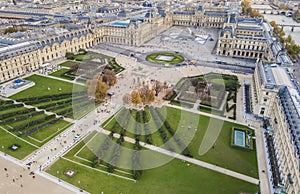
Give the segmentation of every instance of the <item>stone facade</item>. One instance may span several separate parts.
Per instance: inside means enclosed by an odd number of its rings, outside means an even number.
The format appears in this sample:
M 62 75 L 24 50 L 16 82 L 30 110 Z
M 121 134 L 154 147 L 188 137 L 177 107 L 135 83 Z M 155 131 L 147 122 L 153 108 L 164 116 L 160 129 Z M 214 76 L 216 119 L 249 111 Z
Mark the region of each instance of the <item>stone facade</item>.
M 172 19 L 173 25 L 186 26 L 209 27 L 211 27 L 222 28 L 222 27 L 227 15 L 227 9 L 222 7 L 218 8 L 205 8 L 201 6 L 200 5 L 197 9 L 191 8 L 186 8 L 179 11 L 175 11 L 172 15 Z
M 263 19 L 245 18 L 237 18 L 233 15 L 229 15 L 226 20 L 220 33 L 216 52 L 218 55 L 222 55 L 236 57 L 252 59 L 264 59 L 269 60 L 272 58 L 272 54 L 269 48 L 268 40 L 265 36 L 265 25 Z
M 287 69 L 281 66 L 273 64 L 265 64 L 261 61 L 258 61 L 256 67 L 252 86 L 253 98 L 252 100 L 254 105 L 253 112 L 256 115 L 269 120 L 270 124 L 266 132 L 271 135 L 274 146 L 275 154 L 275 158 L 268 158 L 277 164 L 279 176 L 271 178 L 281 185 L 274 185 L 274 187 L 289 194 L 298 194 L 300 191 L 300 91 L 293 78 Z
M 0 82 L 14 78 L 22 75 L 29 72 L 39 69 L 41 64 L 40 51 L 36 45 L 35 42 L 22 42 L 24 43 L 20 43 L 6 47 L 2 48 L 0 48 Z

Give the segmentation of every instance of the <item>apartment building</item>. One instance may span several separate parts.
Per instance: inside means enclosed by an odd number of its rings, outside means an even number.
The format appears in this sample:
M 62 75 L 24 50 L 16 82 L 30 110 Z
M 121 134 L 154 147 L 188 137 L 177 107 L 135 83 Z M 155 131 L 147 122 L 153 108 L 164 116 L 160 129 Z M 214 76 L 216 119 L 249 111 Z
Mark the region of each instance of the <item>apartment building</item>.
M 289 194 L 296 194 L 300 193 L 300 91 L 288 69 L 280 65 L 272 64 L 265 64 L 260 59 L 257 63 L 253 81 L 253 104 L 254 102 L 253 114 L 266 118 L 269 122 L 268 131 L 266 132 L 267 140 L 273 142 L 268 145 L 273 145 L 273 147 L 274 153 L 269 153 L 269 160 L 271 168 L 274 188 Z

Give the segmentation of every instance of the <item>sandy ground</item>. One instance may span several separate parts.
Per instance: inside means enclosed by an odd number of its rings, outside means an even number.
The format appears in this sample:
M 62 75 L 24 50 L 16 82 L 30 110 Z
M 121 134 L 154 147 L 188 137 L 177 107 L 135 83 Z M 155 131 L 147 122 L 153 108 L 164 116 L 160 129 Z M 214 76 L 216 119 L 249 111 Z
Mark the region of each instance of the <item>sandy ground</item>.
M 74 193 L 46 179 L 35 174 L 35 178 L 31 175 L 29 175 L 30 171 L 19 166 L 11 162 L 4 159 L 4 158 L 0 157 L 0 194 L 34 194 L 32 193 L 41 194 L 71 194 Z M 6 167 L 7 171 L 4 170 Z

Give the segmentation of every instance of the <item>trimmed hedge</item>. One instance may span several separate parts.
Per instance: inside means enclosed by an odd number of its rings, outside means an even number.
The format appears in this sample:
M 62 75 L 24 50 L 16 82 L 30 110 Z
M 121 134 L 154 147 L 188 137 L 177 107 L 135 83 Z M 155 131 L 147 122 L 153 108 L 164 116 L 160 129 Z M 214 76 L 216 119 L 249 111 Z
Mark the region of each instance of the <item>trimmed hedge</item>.
M 16 115 L 16 117 L 10 118 L 3 120 L 4 125 L 5 124 L 9 124 L 11 123 L 20 121 L 25 120 L 31 117 L 38 116 L 36 115 L 44 114 L 44 112 L 43 111 L 37 112 L 35 111 L 30 114 L 20 115 Z
M 34 125 L 36 125 L 44 122 L 45 121 L 50 120 L 56 117 L 54 116 L 56 115 L 48 115 L 50 116 L 46 116 L 46 117 L 35 120 L 22 125 L 17 126 L 10 130 L 13 132 L 17 131 L 21 131 L 25 129 Z
M 80 92 L 64 93 L 61 94 L 49 95 L 40 96 L 27 98 L 17 99 L 17 101 L 19 101 L 26 102 L 24 103 L 31 101 L 29 102 L 35 101 L 39 102 L 41 100 L 46 99 L 57 100 L 62 99 L 67 97 L 71 97 L 75 95 L 86 95 L 86 91 L 82 91 Z
M 2 106 L 3 105 L 7 105 L 15 103 L 14 102 L 10 100 L 6 101 L 0 101 L 0 105 Z
M 30 109 L 15 111 L 16 112 L 11 112 L 0 115 L 0 120 L 2 120 L 16 115 L 27 114 L 31 112 L 35 111 L 35 108 L 30 108 Z
M 172 136 L 176 143 L 180 148 L 180 149 L 183 150 L 182 154 L 186 155 L 184 156 L 192 157 L 191 153 L 188 149 L 186 145 L 184 145 L 179 137 L 175 134 L 175 130 L 172 128 L 167 120 L 165 120 L 164 123 L 164 125 L 166 129 Z M 166 144 L 171 143 L 168 140 L 167 136 L 165 136 L 165 133 L 161 131 L 160 133 L 163 138 L 164 143 Z M 156 108 L 152 113 L 156 112 L 157 115 L 160 121 L 163 117 L 163 116 L 160 111 L 159 112 Z M 162 130 L 162 128 L 159 128 L 159 130 Z M 172 146 L 171 149 L 173 150 Z M 166 145 L 169 146 L 171 145 Z
M 28 130 L 23 131 L 25 132 L 22 131 L 21 137 L 22 136 L 28 136 L 38 132 L 38 131 L 42 130 L 42 129 L 57 123 L 61 120 L 62 120 L 62 118 L 56 119 L 57 118 L 53 119 L 47 122 L 40 125 L 36 126 L 33 127 Z
M 0 105 L 2 106 L 0 106 L 0 111 L 9 109 L 18 108 L 23 106 L 23 104 L 9 104 L 5 106 Z

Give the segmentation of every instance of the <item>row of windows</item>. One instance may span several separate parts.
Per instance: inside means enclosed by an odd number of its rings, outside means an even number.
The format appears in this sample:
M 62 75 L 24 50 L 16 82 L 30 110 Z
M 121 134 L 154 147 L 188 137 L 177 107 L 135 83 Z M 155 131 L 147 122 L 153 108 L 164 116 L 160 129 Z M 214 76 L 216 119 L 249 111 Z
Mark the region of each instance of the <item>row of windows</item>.
M 19 68 L 15 68 L 17 69 L 12 69 L 8 71 L 3 71 L 1 75 L 2 75 L 2 78 L 0 80 L 5 79 L 3 80 L 12 78 L 14 77 L 17 76 L 24 74 L 24 70 L 26 69 Z M 38 65 L 36 64 L 34 65 L 27 66 L 26 70 L 29 71 L 33 70 L 38 69 Z
M 262 35 L 262 32 L 250 31 L 240 30 L 236 30 L 236 34 L 240 34 L 245 35 L 245 34 L 258 35 Z
M 249 44 L 260 45 L 264 45 L 265 43 L 266 42 L 260 41 L 256 41 L 248 40 L 244 40 L 234 39 L 235 43 L 240 44 Z M 225 37 L 226 39 L 229 38 L 228 34 L 226 34 Z
M 35 53 L 35 55 L 32 55 L 34 54 L 26 56 L 15 58 L 13 59 L 15 60 L 4 61 L 6 62 L 0 63 L 0 68 L 1 66 L 4 67 L 10 65 L 14 65 L 14 64 L 27 62 L 34 61 L 38 59 L 38 57 Z

